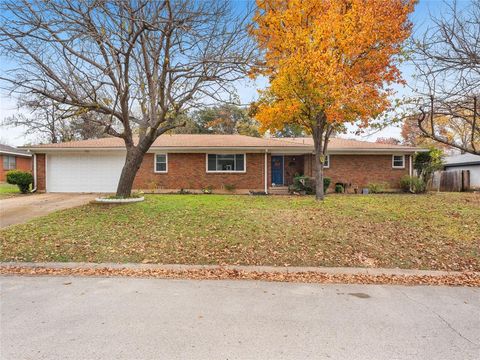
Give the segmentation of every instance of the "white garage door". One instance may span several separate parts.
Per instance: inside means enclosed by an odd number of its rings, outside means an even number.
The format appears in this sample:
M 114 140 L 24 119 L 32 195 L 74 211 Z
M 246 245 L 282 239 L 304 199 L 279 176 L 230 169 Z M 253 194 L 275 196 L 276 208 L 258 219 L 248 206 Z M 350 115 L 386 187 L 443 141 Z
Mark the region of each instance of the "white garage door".
M 125 159 L 125 153 L 104 153 L 100 154 L 90 153 L 74 154 L 49 154 L 47 157 L 47 192 L 115 192 Z

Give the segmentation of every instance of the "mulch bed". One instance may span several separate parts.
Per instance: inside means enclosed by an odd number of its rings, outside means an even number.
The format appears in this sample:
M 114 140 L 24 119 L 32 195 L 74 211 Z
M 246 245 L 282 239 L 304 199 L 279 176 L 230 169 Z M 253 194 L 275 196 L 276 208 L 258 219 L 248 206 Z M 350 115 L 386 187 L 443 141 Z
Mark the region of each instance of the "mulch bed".
M 317 272 L 295 272 L 290 273 L 245 271 L 221 268 L 211 269 L 194 269 L 188 270 L 154 269 L 103 268 L 56 268 L 40 267 L 36 268 L 17 266 L 1 266 L 0 275 L 47 276 L 126 277 L 172 279 L 221 280 L 256 280 L 265 281 L 334 284 L 379 284 L 402 285 L 434 285 L 480 287 L 480 273 L 464 272 L 460 274 L 444 275 L 389 275 L 385 274 L 379 275 L 357 274 L 332 274 Z

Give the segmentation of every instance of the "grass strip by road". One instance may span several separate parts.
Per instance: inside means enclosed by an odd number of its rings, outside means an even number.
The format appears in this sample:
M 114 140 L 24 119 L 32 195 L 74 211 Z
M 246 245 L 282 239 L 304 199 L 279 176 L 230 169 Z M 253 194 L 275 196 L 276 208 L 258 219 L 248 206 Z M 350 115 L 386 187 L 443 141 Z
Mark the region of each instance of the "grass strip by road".
M 380 284 L 413 286 L 414 285 L 457 286 L 480 287 L 480 277 L 478 273 L 469 272 L 447 275 L 403 275 L 381 274 L 324 273 L 315 271 L 295 272 L 272 272 L 229 269 L 220 267 L 205 269 L 168 269 L 156 268 L 144 269 L 121 267 L 70 267 L 60 268 L 17 266 L 0 266 L 0 275 L 35 276 L 68 276 L 121 277 L 172 279 L 215 280 L 248 280 L 282 282 L 334 284 Z
M 2 199 L 14 196 L 20 194 L 20 192 L 17 185 L 13 185 L 6 183 L 0 183 L 0 199 Z

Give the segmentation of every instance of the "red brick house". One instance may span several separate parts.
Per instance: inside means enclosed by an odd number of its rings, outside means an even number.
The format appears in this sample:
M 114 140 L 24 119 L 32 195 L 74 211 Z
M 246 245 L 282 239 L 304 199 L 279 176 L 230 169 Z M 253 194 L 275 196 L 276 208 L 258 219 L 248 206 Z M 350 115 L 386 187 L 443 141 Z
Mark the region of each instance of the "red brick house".
M 32 155 L 26 151 L 22 149 L 20 149 L 6 145 L 0 144 L 0 163 L 2 167 L 0 173 L 0 182 L 6 182 L 6 173 L 11 170 L 32 171 Z
M 173 192 L 181 189 L 193 191 L 210 188 L 215 192 L 226 192 L 234 188 L 236 192 L 262 191 L 273 192 L 292 183 L 295 174 L 313 175 L 313 140 L 309 138 L 259 138 L 237 135 L 183 135 L 162 135 L 155 142 L 145 157 L 134 183 L 134 189 L 157 192 Z M 28 147 L 34 155 L 34 174 L 38 191 L 57 192 L 115 192 L 125 157 L 125 148 L 122 140 L 118 138 L 98 139 Z M 371 183 L 384 183 L 393 188 L 398 188 L 401 177 L 412 173 L 412 154 L 423 149 L 395 145 L 383 144 L 336 138 L 330 141 L 325 173 L 334 183 L 339 182 L 348 184 L 350 188 L 363 187 Z

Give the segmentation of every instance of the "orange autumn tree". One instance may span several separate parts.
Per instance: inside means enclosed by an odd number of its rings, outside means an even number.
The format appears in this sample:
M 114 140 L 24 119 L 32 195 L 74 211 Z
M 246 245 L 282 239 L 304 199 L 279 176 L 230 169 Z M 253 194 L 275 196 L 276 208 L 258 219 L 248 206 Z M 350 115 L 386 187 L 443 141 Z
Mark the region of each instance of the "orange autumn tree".
M 255 105 L 255 116 L 261 125 L 261 130 L 279 131 L 288 125 L 299 125 L 314 138 L 316 193 L 317 199 L 323 199 L 323 165 L 330 136 L 335 132 L 344 129 L 345 124 L 361 121 L 363 126 L 368 125 L 368 121 L 386 110 L 390 105 L 389 98 L 393 91 L 388 86 L 402 81 L 397 65 L 404 41 L 410 36 L 411 26 L 408 16 L 414 9 L 415 0 L 257 0 L 258 9 L 254 18 L 253 34 L 265 55 L 265 63 L 256 70 L 255 75 L 267 76 L 270 80 L 268 88 L 262 91 L 260 99 Z

